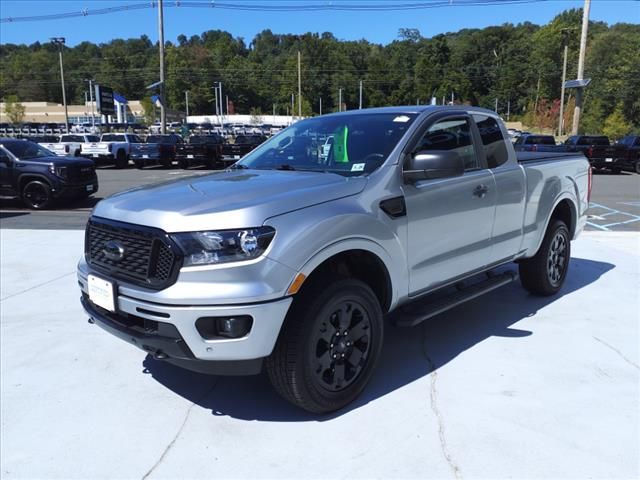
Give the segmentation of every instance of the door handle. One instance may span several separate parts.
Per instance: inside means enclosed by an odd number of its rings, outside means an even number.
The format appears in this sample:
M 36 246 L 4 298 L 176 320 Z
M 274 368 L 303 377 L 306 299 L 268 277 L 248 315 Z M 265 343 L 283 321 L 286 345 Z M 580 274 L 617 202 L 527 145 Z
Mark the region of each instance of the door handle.
M 488 191 L 488 187 L 486 185 L 482 184 L 476 187 L 473 191 L 473 195 L 482 198 L 486 195 Z

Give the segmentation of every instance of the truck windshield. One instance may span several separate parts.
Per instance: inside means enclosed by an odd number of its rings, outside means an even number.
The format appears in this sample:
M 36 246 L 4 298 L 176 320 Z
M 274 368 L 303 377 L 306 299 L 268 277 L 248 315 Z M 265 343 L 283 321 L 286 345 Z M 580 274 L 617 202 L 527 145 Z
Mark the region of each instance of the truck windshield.
M 11 152 L 16 158 L 23 160 L 36 158 L 49 157 L 55 156 L 55 154 L 49 150 L 31 141 L 11 141 L 3 144 L 5 148 Z
M 379 113 L 317 117 L 301 121 L 284 130 L 264 143 L 237 164 L 238 168 L 296 170 L 307 170 L 336 173 L 345 176 L 353 176 L 371 173 L 383 163 L 416 118 L 417 114 Z

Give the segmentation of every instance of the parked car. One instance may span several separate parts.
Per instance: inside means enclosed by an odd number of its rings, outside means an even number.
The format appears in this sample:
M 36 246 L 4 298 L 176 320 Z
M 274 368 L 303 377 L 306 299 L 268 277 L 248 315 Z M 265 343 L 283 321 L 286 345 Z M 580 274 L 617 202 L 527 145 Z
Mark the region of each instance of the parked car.
M 176 160 L 181 168 L 185 169 L 195 165 L 204 165 L 210 168 L 221 167 L 225 165 L 221 162 L 223 145 L 225 144 L 225 139 L 220 135 L 215 134 L 213 135 L 193 135 L 188 138 L 188 142 L 177 146 Z
M 98 192 L 98 181 L 93 161 L 81 158 L 67 157 L 59 157 L 36 143 L 28 140 L 4 138 L 0 138 L 0 197 L 20 198 L 30 209 L 43 209 L 51 207 L 58 200 L 68 198 L 84 198 Z
M 62 156 L 81 156 L 82 144 L 99 142 L 99 136 L 95 135 L 73 134 L 62 134 L 59 138 L 53 137 L 51 142 L 47 143 L 38 142 L 44 147 L 52 151 L 57 155 Z
M 622 169 L 634 171 L 640 175 L 640 135 L 628 135 L 617 142 L 616 145 L 620 145 L 625 148 L 621 164 Z
M 88 158 L 92 158 L 97 162 L 114 164 L 118 168 L 124 168 L 128 167 L 131 150 L 133 145 L 143 143 L 139 136 L 133 134 L 117 133 L 105 133 L 100 138 L 100 142 L 86 142 L 81 145 L 82 155 Z
M 520 135 L 513 144 L 516 151 L 564 152 L 568 149 L 567 145 L 557 144 L 554 137 L 550 135 L 544 135 L 529 134 L 525 135 Z
M 619 145 L 611 145 L 608 137 L 604 136 L 580 135 L 575 136 L 570 136 L 564 143 L 570 151 L 580 152 L 585 155 L 594 169 L 608 169 L 617 175 L 622 169 L 624 154 L 626 147 Z
M 234 143 L 228 143 L 223 146 L 222 153 L 222 160 L 228 164 L 235 162 L 254 149 L 265 141 L 266 137 L 262 135 L 238 135 L 235 139 Z
M 273 387 L 288 401 L 312 413 L 336 411 L 353 401 L 364 389 L 381 354 L 386 320 L 409 327 L 517 279 L 516 262 L 523 287 L 538 295 L 554 295 L 562 288 L 570 263 L 571 243 L 585 227 L 591 185 L 590 166 L 581 153 L 515 152 L 503 124 L 493 111 L 470 107 L 420 106 L 356 110 L 301 120 L 243 158 L 229 170 L 120 193 L 97 204 L 87 225 L 85 254 L 77 265 L 82 304 L 92 322 L 162 361 L 206 373 L 257 374 L 264 364 Z M 332 134 L 335 142 L 327 159 L 320 158 L 321 142 Z
M 176 157 L 177 147 L 183 143 L 182 138 L 176 134 L 166 134 L 164 135 L 159 134 L 147 136 L 145 143 L 139 143 L 132 146 L 130 156 L 136 168 L 140 169 L 151 165 L 161 165 L 165 168 L 171 168 Z

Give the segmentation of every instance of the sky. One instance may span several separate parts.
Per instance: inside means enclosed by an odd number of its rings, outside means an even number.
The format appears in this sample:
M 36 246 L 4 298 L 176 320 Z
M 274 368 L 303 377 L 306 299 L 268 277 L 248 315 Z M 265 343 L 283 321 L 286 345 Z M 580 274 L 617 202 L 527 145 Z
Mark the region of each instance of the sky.
M 178 35 L 198 35 L 207 30 L 226 30 L 236 37 L 243 37 L 247 43 L 262 30 L 269 29 L 276 33 L 330 32 L 343 41 L 365 39 L 375 43 L 386 44 L 398 38 L 399 28 L 416 28 L 426 37 L 467 28 L 479 28 L 506 23 L 519 23 L 527 21 L 537 24 L 545 24 L 563 10 L 582 7 L 585 0 L 547 0 L 522 3 L 484 6 L 456 6 L 457 3 L 471 0 L 449 0 L 450 6 L 420 10 L 373 12 L 318 11 L 310 12 L 258 12 L 177 6 L 182 0 L 165 0 L 165 41 L 175 41 Z M 107 14 L 33 22 L 0 23 L 0 43 L 25 43 L 44 42 L 55 36 L 65 36 L 68 45 L 72 46 L 84 41 L 99 43 L 107 42 L 114 38 L 136 38 L 145 34 L 155 42 L 158 37 L 156 8 Z M 0 14 L 1 18 L 74 12 L 131 4 L 150 3 L 152 0 L 0 0 Z M 592 0 L 590 19 L 611 24 L 620 22 L 640 23 L 640 2 L 632 0 Z M 306 3 L 310 4 L 342 2 L 352 4 L 410 3 L 418 0 L 260 0 L 262 5 Z M 244 0 L 226 0 L 238 3 Z M 427 0 L 423 3 L 433 2 L 438 0 Z

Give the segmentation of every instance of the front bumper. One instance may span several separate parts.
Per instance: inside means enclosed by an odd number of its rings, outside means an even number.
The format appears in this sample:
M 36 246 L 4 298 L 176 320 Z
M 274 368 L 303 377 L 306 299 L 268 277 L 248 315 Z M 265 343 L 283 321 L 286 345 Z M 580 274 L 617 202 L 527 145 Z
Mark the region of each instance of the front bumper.
M 292 300 L 291 296 L 259 303 L 224 305 L 171 305 L 146 301 L 123 294 L 120 288 L 116 288 L 116 312 L 112 313 L 94 305 L 88 298 L 87 277 L 78 272 L 78 282 L 83 293 L 82 304 L 89 316 L 98 324 L 111 333 L 151 353 L 163 352 L 169 359 L 180 361 L 198 361 L 239 362 L 260 359 L 271 354 Z M 202 317 L 232 317 L 242 315 L 252 316 L 253 321 L 252 328 L 246 336 L 232 339 L 226 338 L 205 339 L 199 333 L 195 324 L 196 320 Z M 162 323 L 163 334 L 160 329 L 150 339 L 148 325 L 155 326 Z
M 72 198 L 94 194 L 98 191 L 99 186 L 97 176 L 91 180 L 75 183 L 66 183 L 60 182 L 52 188 L 52 193 L 55 198 Z

